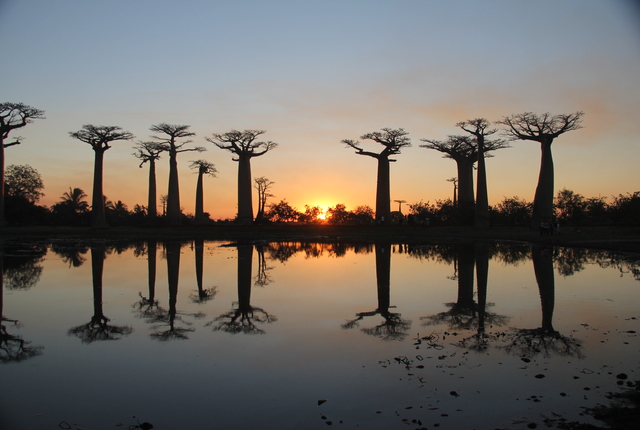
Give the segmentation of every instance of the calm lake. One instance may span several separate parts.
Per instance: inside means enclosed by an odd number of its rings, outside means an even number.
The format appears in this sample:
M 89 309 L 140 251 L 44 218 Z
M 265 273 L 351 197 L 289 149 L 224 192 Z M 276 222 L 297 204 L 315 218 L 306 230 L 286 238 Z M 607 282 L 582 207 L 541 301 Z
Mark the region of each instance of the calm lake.
M 0 345 L 0 429 L 129 429 L 148 421 L 156 429 L 322 429 L 327 427 L 373 429 L 478 429 L 542 427 L 560 418 L 596 423 L 582 408 L 607 402 L 606 395 L 640 379 L 640 265 L 632 257 L 605 251 L 494 243 L 428 245 L 329 243 L 236 243 L 209 241 L 165 242 L 56 241 L 0 243 L 3 276 Z

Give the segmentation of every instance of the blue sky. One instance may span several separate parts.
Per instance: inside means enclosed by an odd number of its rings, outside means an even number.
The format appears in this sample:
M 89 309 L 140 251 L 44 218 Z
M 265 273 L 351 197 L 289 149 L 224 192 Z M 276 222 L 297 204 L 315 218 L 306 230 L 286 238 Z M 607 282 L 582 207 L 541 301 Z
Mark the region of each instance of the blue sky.
M 406 129 L 414 145 L 398 156 L 391 173 L 392 198 L 414 202 L 450 198 L 452 185 L 445 180 L 455 175 L 455 164 L 438 153 L 418 147 L 421 138 L 441 139 L 456 132 L 457 121 L 478 117 L 494 120 L 521 111 L 564 113 L 585 110 L 584 129 L 561 136 L 554 144 L 557 189 L 566 187 L 589 197 L 638 191 L 640 182 L 637 166 L 640 155 L 638 113 L 640 93 L 640 10 L 629 0 L 504 1 L 160 1 L 0 0 L 0 37 L 4 59 L 0 64 L 0 92 L 2 101 L 23 102 L 46 111 L 46 117 L 16 132 L 26 141 L 7 150 L 7 164 L 32 164 L 45 178 L 45 204 L 53 204 L 69 186 L 91 190 L 93 154 L 89 146 L 67 136 L 87 123 L 120 126 L 147 141 L 152 123 L 191 124 L 195 145 L 209 147 L 207 153 L 180 155 L 182 206 L 192 213 L 196 177 L 188 168 L 189 160 L 203 158 L 214 163 L 220 174 L 205 183 L 205 207 L 217 219 L 235 215 L 235 197 L 236 165 L 229 154 L 204 141 L 205 136 L 234 129 L 266 129 L 265 138 L 279 143 L 279 148 L 253 161 L 253 177 L 264 176 L 275 182 L 272 193 L 302 210 L 305 204 L 374 205 L 376 160 L 356 155 L 339 142 L 385 127 Z M 488 162 L 490 202 L 515 195 L 532 200 L 539 168 L 539 147 L 534 142 L 514 142 L 511 148 L 497 152 Z M 130 143 L 117 144 L 105 154 L 105 195 L 132 205 L 146 202 L 146 169 L 139 169 Z M 168 160 L 159 161 L 158 189 L 166 190 Z

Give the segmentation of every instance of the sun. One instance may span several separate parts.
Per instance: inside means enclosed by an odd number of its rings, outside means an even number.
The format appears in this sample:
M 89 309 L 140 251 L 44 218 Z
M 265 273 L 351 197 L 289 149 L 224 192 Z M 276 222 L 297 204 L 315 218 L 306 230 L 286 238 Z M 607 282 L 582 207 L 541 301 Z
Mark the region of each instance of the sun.
M 323 212 L 324 213 L 320 213 L 317 215 L 317 219 L 320 220 L 326 220 L 326 218 L 327 218 L 325 213 Z

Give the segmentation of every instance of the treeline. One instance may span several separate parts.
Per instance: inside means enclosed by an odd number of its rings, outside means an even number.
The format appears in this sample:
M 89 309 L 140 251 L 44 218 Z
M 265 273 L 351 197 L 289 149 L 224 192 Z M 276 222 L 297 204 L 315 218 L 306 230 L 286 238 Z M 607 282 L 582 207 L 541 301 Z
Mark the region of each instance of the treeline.
M 91 221 L 91 206 L 86 193 L 81 188 L 71 188 L 61 196 L 58 202 L 49 207 L 39 205 L 38 201 L 43 196 L 44 183 L 38 171 L 29 165 L 9 165 L 5 171 L 6 218 L 7 224 L 16 226 L 43 225 L 89 226 Z M 584 225 L 640 225 L 640 192 L 621 194 L 610 198 L 600 197 L 586 197 L 567 189 L 558 192 L 554 200 L 554 218 L 563 225 L 579 226 Z M 269 186 L 273 184 L 265 178 L 255 178 L 260 200 L 256 223 L 273 223 L 325 224 L 342 225 L 372 224 L 376 222 L 374 209 L 366 205 L 357 206 L 351 210 L 341 203 L 324 210 L 317 206 L 305 205 L 304 210 L 299 210 L 291 205 L 284 199 L 276 203 L 267 204 Z M 407 213 L 396 211 L 391 212 L 391 222 L 395 224 L 407 224 L 427 226 L 441 226 L 464 225 L 457 203 L 448 198 L 433 203 L 420 201 L 409 205 Z M 146 206 L 137 204 L 130 208 L 120 200 L 112 201 L 104 197 L 105 217 L 110 226 L 161 226 L 167 224 L 166 198 L 163 194 L 160 198 L 161 207 L 159 212 L 150 214 Z M 495 225 L 518 225 L 527 226 L 531 224 L 532 203 L 513 195 L 513 197 L 504 197 L 501 202 L 489 206 L 489 215 Z M 182 214 L 182 223 L 186 225 L 234 222 L 230 219 L 212 220 L 207 212 L 199 221 L 194 214 Z

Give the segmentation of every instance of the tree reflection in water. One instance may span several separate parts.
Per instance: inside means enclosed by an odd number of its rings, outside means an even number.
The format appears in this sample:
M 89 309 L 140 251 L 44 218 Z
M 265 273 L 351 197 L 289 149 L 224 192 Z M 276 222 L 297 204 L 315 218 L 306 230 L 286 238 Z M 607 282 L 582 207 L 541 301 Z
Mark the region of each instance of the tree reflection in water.
M 151 334 L 151 338 L 161 341 L 180 340 L 188 339 L 187 333 L 195 331 L 192 327 L 190 323 L 182 319 L 182 314 L 177 313 L 177 302 L 179 278 L 179 268 L 182 243 L 178 242 L 164 242 L 167 264 L 167 268 L 169 292 L 169 310 L 167 311 L 156 305 L 155 310 L 148 322 L 155 324 L 152 328 L 157 331 Z M 205 316 L 201 313 L 186 314 L 198 318 Z M 189 327 L 177 326 L 176 322 L 181 322 Z M 162 325 L 168 325 L 168 329 L 161 331 Z
M 118 326 L 109 324 L 109 319 L 103 314 L 102 299 L 102 281 L 104 262 L 106 255 L 106 248 L 102 245 L 96 245 L 91 247 L 91 254 L 94 312 L 89 322 L 72 328 L 68 330 L 68 334 L 76 336 L 81 339 L 82 343 L 91 343 L 96 341 L 117 340 L 130 334 L 134 330 L 128 326 Z
M 541 353 L 545 358 L 554 355 L 582 358 L 583 356 L 581 341 L 572 337 L 564 336 L 553 328 L 553 317 L 555 298 L 555 284 L 553 263 L 554 259 L 553 247 L 533 246 L 532 251 L 532 258 L 535 276 L 538 286 L 541 300 L 542 318 L 541 327 L 533 329 L 519 329 L 515 328 L 508 331 L 504 339 L 505 345 L 501 348 L 511 354 L 523 357 L 532 357 Z
M 237 307 L 228 312 L 221 315 L 206 325 L 212 326 L 214 331 L 222 331 L 233 334 L 241 333 L 244 334 L 265 334 L 264 330 L 256 326 L 256 322 L 261 324 L 274 322 L 278 319 L 263 309 L 251 305 L 252 271 L 253 245 L 249 245 L 237 244 L 238 260 L 238 270 L 237 274 L 238 292 L 238 296 Z
M 404 320 L 400 313 L 390 312 L 390 278 L 391 244 L 378 244 L 375 249 L 378 307 L 373 311 L 357 313 L 355 319 L 347 321 L 342 327 L 344 329 L 351 329 L 358 326 L 365 317 L 379 315 L 383 317 L 383 323 L 370 328 L 362 328 L 361 331 L 372 336 L 378 337 L 384 340 L 403 340 L 411 326 L 411 321 Z
M 8 248 L 4 243 L 0 243 L 0 363 L 20 362 L 43 354 L 44 346 L 32 346 L 21 337 L 8 332 L 7 325 L 11 324 L 15 328 L 20 326 L 19 321 L 7 318 L 4 314 L 4 289 L 5 283 L 13 289 L 28 289 L 34 287 L 39 280 L 42 268 L 39 264 L 46 253 L 46 248 L 34 247 L 21 249 L 17 248 Z
M 487 293 L 488 271 L 490 253 L 488 244 L 480 242 L 476 244 L 468 243 L 457 244 L 448 251 L 440 248 L 440 253 L 451 252 L 455 253 L 453 259 L 442 258 L 447 261 L 457 262 L 457 273 L 458 291 L 457 302 L 447 303 L 448 311 L 421 318 L 424 326 L 428 326 L 446 324 L 450 330 L 475 330 L 476 334 L 466 339 L 466 347 L 481 351 L 489 347 L 486 332 L 486 325 L 499 327 L 505 325 L 508 321 L 508 317 L 489 312 L 486 309 L 494 304 L 486 302 Z M 478 302 L 474 301 L 474 266 L 478 277 L 477 284 Z
M 195 265 L 196 271 L 197 295 L 190 295 L 190 297 L 194 303 L 199 303 L 201 304 L 213 299 L 217 293 L 217 287 L 203 289 L 203 277 L 204 255 L 204 239 L 195 239 L 194 243 Z

